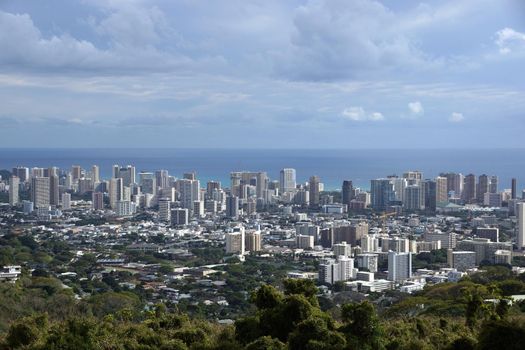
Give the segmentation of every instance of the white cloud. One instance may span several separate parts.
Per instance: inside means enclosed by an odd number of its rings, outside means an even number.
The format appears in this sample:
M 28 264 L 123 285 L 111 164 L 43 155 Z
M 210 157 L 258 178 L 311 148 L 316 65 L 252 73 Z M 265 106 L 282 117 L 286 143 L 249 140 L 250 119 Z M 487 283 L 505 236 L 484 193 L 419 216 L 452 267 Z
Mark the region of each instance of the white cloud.
M 412 116 L 417 117 L 424 114 L 424 110 L 422 105 L 421 102 L 417 101 L 413 102 L 409 102 L 408 104 L 408 107 Z
M 507 27 L 496 32 L 496 36 L 495 43 L 499 48 L 499 52 L 504 55 L 509 54 L 514 51 L 521 50 L 525 50 L 525 34 L 517 31 L 511 28 Z
M 462 122 L 464 119 L 464 115 L 461 113 L 457 112 L 453 112 L 449 118 L 449 121 L 455 123 Z
M 376 112 L 368 113 L 361 107 L 349 107 L 344 109 L 341 113 L 342 117 L 349 120 L 354 121 L 367 121 L 365 120 L 374 121 L 381 121 L 385 119 L 381 112 Z

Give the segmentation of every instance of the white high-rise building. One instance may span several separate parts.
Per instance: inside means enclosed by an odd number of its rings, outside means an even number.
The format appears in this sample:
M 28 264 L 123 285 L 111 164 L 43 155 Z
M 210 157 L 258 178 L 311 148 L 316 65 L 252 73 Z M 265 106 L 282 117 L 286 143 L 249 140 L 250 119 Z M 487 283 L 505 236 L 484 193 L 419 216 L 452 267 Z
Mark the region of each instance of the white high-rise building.
M 31 199 L 36 209 L 47 208 L 50 206 L 50 177 L 33 177 L 32 180 L 31 195 Z
M 285 168 L 280 171 L 280 189 L 282 193 L 287 192 L 291 192 L 295 191 L 296 187 L 296 170 L 292 168 Z
M 343 241 L 343 242 L 336 244 L 335 243 L 332 247 L 333 251 L 333 254 L 337 257 L 341 256 L 348 257 L 351 255 L 351 245 L 350 245 Z
M 198 180 L 184 179 L 179 179 L 177 182 L 179 193 L 180 191 L 180 199 L 182 207 L 190 210 L 194 210 L 193 209 L 194 202 L 200 200 L 199 195 L 200 183 Z
M 9 178 L 9 203 L 11 206 L 15 206 L 19 204 L 19 186 L 20 180 L 17 176 L 13 176 Z
M 226 253 L 229 254 L 241 254 L 241 255 L 245 253 L 245 231 L 244 227 L 234 227 L 234 232 L 230 232 L 226 233 Z
M 517 204 L 518 227 L 517 238 L 517 245 L 518 249 L 523 249 L 525 246 L 525 203 L 522 202 Z
M 99 166 L 97 165 L 93 165 L 92 168 L 92 172 L 91 177 L 93 184 L 93 188 L 97 188 L 96 187 L 100 182 L 100 173 Z
M 261 232 L 259 231 L 250 231 L 245 233 L 245 246 L 246 250 L 252 252 L 256 252 L 261 250 L 261 241 L 262 241 L 261 237 Z
M 171 221 L 173 225 L 178 225 L 182 226 L 184 225 L 188 225 L 189 221 L 189 210 L 185 208 L 176 208 L 171 210 Z
M 124 192 L 123 179 L 121 178 L 111 178 L 109 184 L 109 192 L 110 206 L 112 209 L 116 209 L 116 205 L 118 201 L 120 201 L 124 199 Z
M 65 210 L 70 210 L 71 208 L 71 194 L 69 193 L 63 193 L 62 196 L 62 209 Z
M 406 253 L 398 253 L 391 251 L 388 254 L 388 280 L 396 282 L 402 282 L 412 277 L 412 255 L 410 252 Z
M 167 222 L 171 220 L 171 208 L 170 199 L 166 198 L 162 198 L 158 200 L 159 209 L 158 214 L 159 212 L 159 220 L 165 222 Z
M 204 217 L 205 213 L 204 206 L 204 201 L 197 200 L 193 202 L 193 215 L 194 217 L 199 218 Z

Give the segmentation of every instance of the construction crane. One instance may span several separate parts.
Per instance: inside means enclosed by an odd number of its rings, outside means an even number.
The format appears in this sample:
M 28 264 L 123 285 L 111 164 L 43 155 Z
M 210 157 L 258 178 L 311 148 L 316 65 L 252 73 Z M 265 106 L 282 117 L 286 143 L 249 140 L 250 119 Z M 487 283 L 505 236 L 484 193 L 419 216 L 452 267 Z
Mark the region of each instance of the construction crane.
M 387 212 L 383 212 L 379 218 L 381 221 L 382 219 L 382 232 L 385 233 L 386 233 L 386 222 L 387 218 L 391 216 L 395 216 L 396 214 L 396 212 L 392 212 L 388 213 Z

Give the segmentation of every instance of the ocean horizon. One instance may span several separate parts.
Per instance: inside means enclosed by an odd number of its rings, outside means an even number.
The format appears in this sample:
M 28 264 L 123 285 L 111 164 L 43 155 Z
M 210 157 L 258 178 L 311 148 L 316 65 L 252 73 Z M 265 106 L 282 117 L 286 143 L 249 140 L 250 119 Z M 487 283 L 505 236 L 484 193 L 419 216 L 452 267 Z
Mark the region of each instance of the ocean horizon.
M 512 148 L 492 149 L 324 149 L 243 149 L 217 148 L 42 148 L 0 148 L 0 169 L 10 169 L 17 166 L 38 167 L 56 166 L 62 169 L 67 169 L 74 165 L 79 165 L 86 169 L 95 164 L 100 167 L 101 178 L 110 178 L 113 164 L 125 165 L 130 164 L 136 166 L 137 172 L 167 169 L 170 175 L 181 177 L 184 172 L 195 171 L 199 180 L 204 184 L 211 180 L 221 181 L 223 187 L 229 187 L 231 171 L 266 171 L 272 180 L 279 180 L 279 170 L 288 167 L 296 169 L 298 182 L 303 183 L 312 175 L 319 175 L 327 190 L 339 190 L 343 180 L 353 180 L 354 186 L 366 189 L 370 188 L 370 180 L 391 175 L 400 175 L 407 170 L 420 170 L 425 178 L 432 178 L 443 172 L 449 172 L 495 175 L 499 176 L 499 190 L 510 188 L 511 178 L 516 177 L 519 189 L 523 188 L 525 183 L 525 149 Z

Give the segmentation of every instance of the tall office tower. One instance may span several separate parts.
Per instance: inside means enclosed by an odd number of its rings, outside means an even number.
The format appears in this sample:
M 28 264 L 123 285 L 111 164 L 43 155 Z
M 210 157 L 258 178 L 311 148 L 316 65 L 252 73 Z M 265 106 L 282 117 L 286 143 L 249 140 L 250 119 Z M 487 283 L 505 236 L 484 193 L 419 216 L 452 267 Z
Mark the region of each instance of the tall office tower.
M 229 254 L 245 254 L 245 231 L 244 227 L 236 227 L 233 232 L 226 233 L 226 253 Z
M 101 192 L 93 192 L 92 195 L 92 209 L 95 210 L 104 210 L 104 194 Z
M 282 193 L 295 191 L 296 187 L 296 170 L 292 168 L 285 168 L 280 171 L 280 190 Z
M 155 172 L 156 184 L 156 185 L 162 189 L 168 188 L 169 186 L 169 177 L 168 170 L 158 170 Z
M 517 239 L 517 246 L 520 250 L 524 248 L 525 246 L 525 203 L 521 202 L 517 204 L 517 206 L 518 226 Z
M 134 166 L 128 165 L 124 167 L 121 168 L 116 171 L 117 176 L 115 176 L 123 179 L 123 185 L 129 187 L 133 184 L 137 183 L 136 182 L 136 171 Z
M 218 181 L 210 181 L 207 183 L 206 194 L 208 198 L 216 200 L 217 199 L 213 198 L 214 194 L 221 190 L 221 183 Z
M 154 174 L 150 172 L 140 172 L 142 173 L 139 173 L 141 192 L 146 194 L 148 193 L 154 195 L 156 194 L 156 179 Z
M 425 209 L 428 211 L 435 212 L 437 208 L 438 199 L 437 201 L 438 184 L 437 181 L 429 180 L 425 180 L 423 183 L 424 187 L 424 191 L 425 199 L 424 203 L 425 205 Z
M 176 208 L 171 210 L 171 221 L 172 225 L 177 226 L 179 226 L 188 225 L 189 221 L 189 210 L 185 208 Z
M 115 165 L 112 166 L 112 178 L 119 178 L 120 176 L 119 171 L 120 173 L 120 166 L 115 164 Z
M 442 174 L 439 176 L 448 178 L 447 179 L 447 193 L 454 192 L 456 198 L 461 198 L 463 190 L 464 180 L 464 176 L 460 173 L 445 173 L 447 174 Z
M 342 203 L 350 206 L 350 202 L 354 199 L 354 192 L 353 185 L 351 180 L 345 180 L 343 181 L 342 190 Z
M 260 251 L 261 249 L 261 235 L 260 231 L 250 231 L 245 233 L 245 247 L 246 251 L 255 252 Z
M 405 189 L 407 185 L 407 179 L 403 178 L 395 177 L 388 177 L 388 178 L 393 185 L 395 194 L 394 196 L 394 200 L 398 202 L 403 203 L 404 199 L 404 195 Z
M 73 165 L 72 168 L 71 172 L 73 177 L 73 181 L 75 181 L 81 178 L 82 174 L 82 171 L 81 166 L 77 165 Z
M 55 176 L 59 176 L 59 168 L 57 167 L 50 167 L 46 169 L 44 169 L 44 176 L 47 177 Z
M 100 173 L 99 166 L 97 165 L 93 165 L 92 168 L 92 177 L 93 187 L 95 188 L 100 182 Z
M 476 198 L 478 203 L 483 203 L 485 193 L 488 193 L 489 191 L 490 182 L 489 177 L 485 174 L 483 174 L 479 176 L 477 187 L 476 196 Z
M 318 207 L 320 202 L 320 180 L 319 176 L 311 176 L 309 180 L 309 192 L 310 206 L 313 207 Z
M 435 180 L 436 184 L 436 203 L 444 203 L 448 202 L 448 179 L 445 177 L 438 176 Z
M 397 253 L 389 250 L 388 255 L 388 280 L 398 282 L 402 282 L 412 277 L 412 256 L 410 252 L 406 253 Z
M 180 199 L 182 207 L 193 211 L 193 204 L 195 200 L 200 200 L 200 184 L 199 180 L 179 179 L 177 182 L 180 194 Z
M 403 178 L 407 179 L 408 184 L 416 184 L 423 179 L 423 175 L 422 172 L 418 171 L 408 171 L 403 174 Z
M 46 177 L 32 177 L 31 196 L 31 201 L 33 202 L 36 209 L 45 208 L 49 207 L 50 203 L 50 178 Z
M 49 177 L 49 192 L 50 190 L 49 199 L 49 204 L 54 206 L 58 206 L 59 204 L 60 199 L 59 192 L 59 178 L 57 175 L 53 175 Z
M 239 198 L 235 196 L 228 196 L 226 200 L 226 216 L 233 219 L 237 219 L 239 215 Z
M 123 179 L 121 178 L 111 178 L 109 184 L 109 192 L 110 206 L 112 209 L 116 209 L 117 203 L 118 202 L 123 200 L 124 198 L 124 192 Z
M 421 195 L 423 191 L 421 185 L 410 185 L 405 188 L 404 204 L 403 204 L 406 210 L 422 210 L 425 208 L 424 195 Z M 428 181 L 433 184 L 435 190 L 435 181 Z M 434 201 L 435 204 L 435 198 Z
M 184 173 L 183 175 L 183 179 L 192 180 L 196 180 L 196 172 L 191 172 L 189 173 Z
M 517 183 L 516 178 L 512 178 L 511 183 L 511 199 L 516 199 L 517 197 Z
M 11 206 L 15 206 L 19 204 L 19 185 L 20 181 L 19 177 L 15 176 L 11 176 L 9 179 L 9 203 Z
M 231 184 L 231 194 L 240 197 L 241 195 L 242 185 L 248 185 L 255 186 L 256 190 L 256 198 L 265 198 L 268 188 L 268 184 L 269 180 L 266 172 L 250 172 L 245 171 L 241 172 L 233 172 L 230 174 Z
M 31 177 L 44 177 L 44 169 L 42 168 L 35 167 L 31 169 Z
M 171 219 L 171 203 L 169 199 L 167 198 L 160 198 L 158 201 L 159 209 L 158 211 L 159 215 L 159 219 L 160 221 L 169 222 Z
M 62 204 L 61 206 L 63 210 L 70 210 L 71 208 L 71 194 L 66 192 L 62 194 Z
M 470 204 L 475 202 L 476 198 L 476 178 L 474 174 L 469 174 L 464 177 L 464 184 L 462 198 L 465 203 Z
M 204 202 L 205 201 L 197 200 L 193 202 L 192 212 L 194 217 L 199 218 L 204 217 L 205 212 L 204 207 Z
M 389 179 L 383 179 L 375 179 L 371 180 L 371 206 L 374 210 L 378 210 L 382 211 L 386 209 L 395 199 L 395 195 L 394 186 Z
M 497 193 L 498 191 L 498 177 L 494 175 L 490 178 L 489 192 L 492 193 Z
M 17 177 L 18 177 L 21 183 L 23 183 L 29 181 L 30 177 L 29 173 L 29 169 L 26 167 L 22 167 L 18 166 L 18 167 L 12 169 L 12 174 Z

